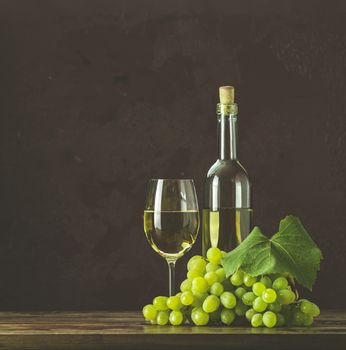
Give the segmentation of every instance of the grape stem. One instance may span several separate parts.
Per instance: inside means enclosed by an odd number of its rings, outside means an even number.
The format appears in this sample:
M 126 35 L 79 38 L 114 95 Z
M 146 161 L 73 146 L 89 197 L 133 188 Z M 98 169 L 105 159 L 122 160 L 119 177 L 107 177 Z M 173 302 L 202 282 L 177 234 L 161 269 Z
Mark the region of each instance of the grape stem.
M 174 260 L 166 259 L 168 264 L 169 274 L 169 296 L 174 296 L 175 292 L 175 268 L 176 260 Z

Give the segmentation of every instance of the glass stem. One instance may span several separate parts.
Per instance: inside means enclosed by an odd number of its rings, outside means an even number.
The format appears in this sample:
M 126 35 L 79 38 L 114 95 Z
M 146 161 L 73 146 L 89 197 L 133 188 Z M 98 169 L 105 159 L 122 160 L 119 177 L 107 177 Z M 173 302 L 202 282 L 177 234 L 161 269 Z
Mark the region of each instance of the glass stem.
M 171 260 L 167 259 L 168 266 L 169 270 L 169 296 L 173 296 L 175 293 L 175 268 L 176 260 Z

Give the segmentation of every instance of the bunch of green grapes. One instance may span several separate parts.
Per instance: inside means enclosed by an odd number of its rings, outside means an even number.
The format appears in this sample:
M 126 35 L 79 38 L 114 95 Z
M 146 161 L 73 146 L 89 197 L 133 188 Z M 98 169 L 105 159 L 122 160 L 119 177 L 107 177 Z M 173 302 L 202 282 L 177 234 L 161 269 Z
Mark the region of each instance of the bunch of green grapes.
M 246 319 L 250 322 L 253 327 L 257 327 L 264 326 L 270 328 L 277 326 L 279 327 L 292 325 L 293 326 L 309 326 L 313 324 L 313 319 L 320 314 L 320 310 L 317 305 L 305 299 L 298 300 L 289 283 L 286 277 L 282 275 L 268 275 L 255 278 L 239 270 L 231 276 L 231 282 L 236 288 L 234 292 L 237 297 L 237 302 L 240 307 L 241 304 Z
M 229 326 L 237 319 L 247 319 L 253 327 L 265 326 L 271 328 L 277 326 L 293 325 L 298 326 L 311 326 L 314 318 L 318 316 L 320 311 L 317 305 L 305 299 L 297 300 L 296 295 L 292 290 L 286 277 L 282 275 L 254 277 L 239 270 L 228 278 L 221 264 L 221 259 L 225 253 L 216 248 L 210 248 L 207 253 L 207 259 L 197 255 L 192 257 L 187 264 L 187 278 L 180 284 L 180 292 L 170 297 L 158 296 L 153 299 L 153 303 L 143 307 L 143 317 L 153 324 L 162 325 L 170 324 L 176 326 L 187 322 L 198 326 L 223 324 Z

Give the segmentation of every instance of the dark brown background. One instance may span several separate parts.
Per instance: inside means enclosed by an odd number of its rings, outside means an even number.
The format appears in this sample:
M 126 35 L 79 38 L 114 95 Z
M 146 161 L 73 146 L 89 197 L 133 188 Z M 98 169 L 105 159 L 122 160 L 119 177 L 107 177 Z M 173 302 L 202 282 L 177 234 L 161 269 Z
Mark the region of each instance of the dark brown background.
M 345 97 L 346 87 L 346 7 L 343 1 L 90 1 L 0 1 L 1 43 L 0 68 L 1 122 L 0 309 L 137 309 L 155 294 L 167 291 L 167 273 L 165 263 L 147 244 L 142 228 L 142 212 L 147 178 L 156 177 L 190 177 L 195 179 L 201 202 L 203 178 L 216 156 L 216 121 L 214 112 L 218 85 L 234 83 L 239 104 L 239 154 L 253 181 L 255 220 L 267 233 L 273 233 L 280 218 L 290 213 L 298 215 L 323 251 L 325 259 L 313 292 L 314 299 L 325 307 L 345 307 L 346 177 L 345 155 L 346 109 Z M 180 278 L 185 268 L 181 260 L 177 265 Z

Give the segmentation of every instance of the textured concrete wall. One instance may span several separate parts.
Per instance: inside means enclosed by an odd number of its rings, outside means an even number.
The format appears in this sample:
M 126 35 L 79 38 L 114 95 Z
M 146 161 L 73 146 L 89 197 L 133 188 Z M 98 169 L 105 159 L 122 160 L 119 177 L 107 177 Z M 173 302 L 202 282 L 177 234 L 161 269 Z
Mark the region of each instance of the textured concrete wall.
M 327 307 L 345 307 L 346 149 L 345 145 L 346 121 L 345 83 L 346 79 L 346 7 L 342 1 L 125 1 L 1 1 L 0 6 L 0 74 L 1 155 L 0 170 L 0 309 L 136 309 L 154 294 L 167 292 L 167 273 L 165 263 L 146 243 L 142 226 L 142 213 L 147 179 L 154 177 L 191 177 L 195 179 L 201 202 L 203 178 L 216 156 L 216 121 L 214 112 L 218 85 L 234 83 L 239 107 L 239 156 L 253 180 L 255 220 L 267 233 L 273 233 L 280 218 L 290 213 L 298 215 L 323 251 L 325 258 L 313 294 L 316 301 Z M 177 266 L 180 279 L 184 268 L 182 260 Z M 193 252 L 200 251 L 198 242 Z

